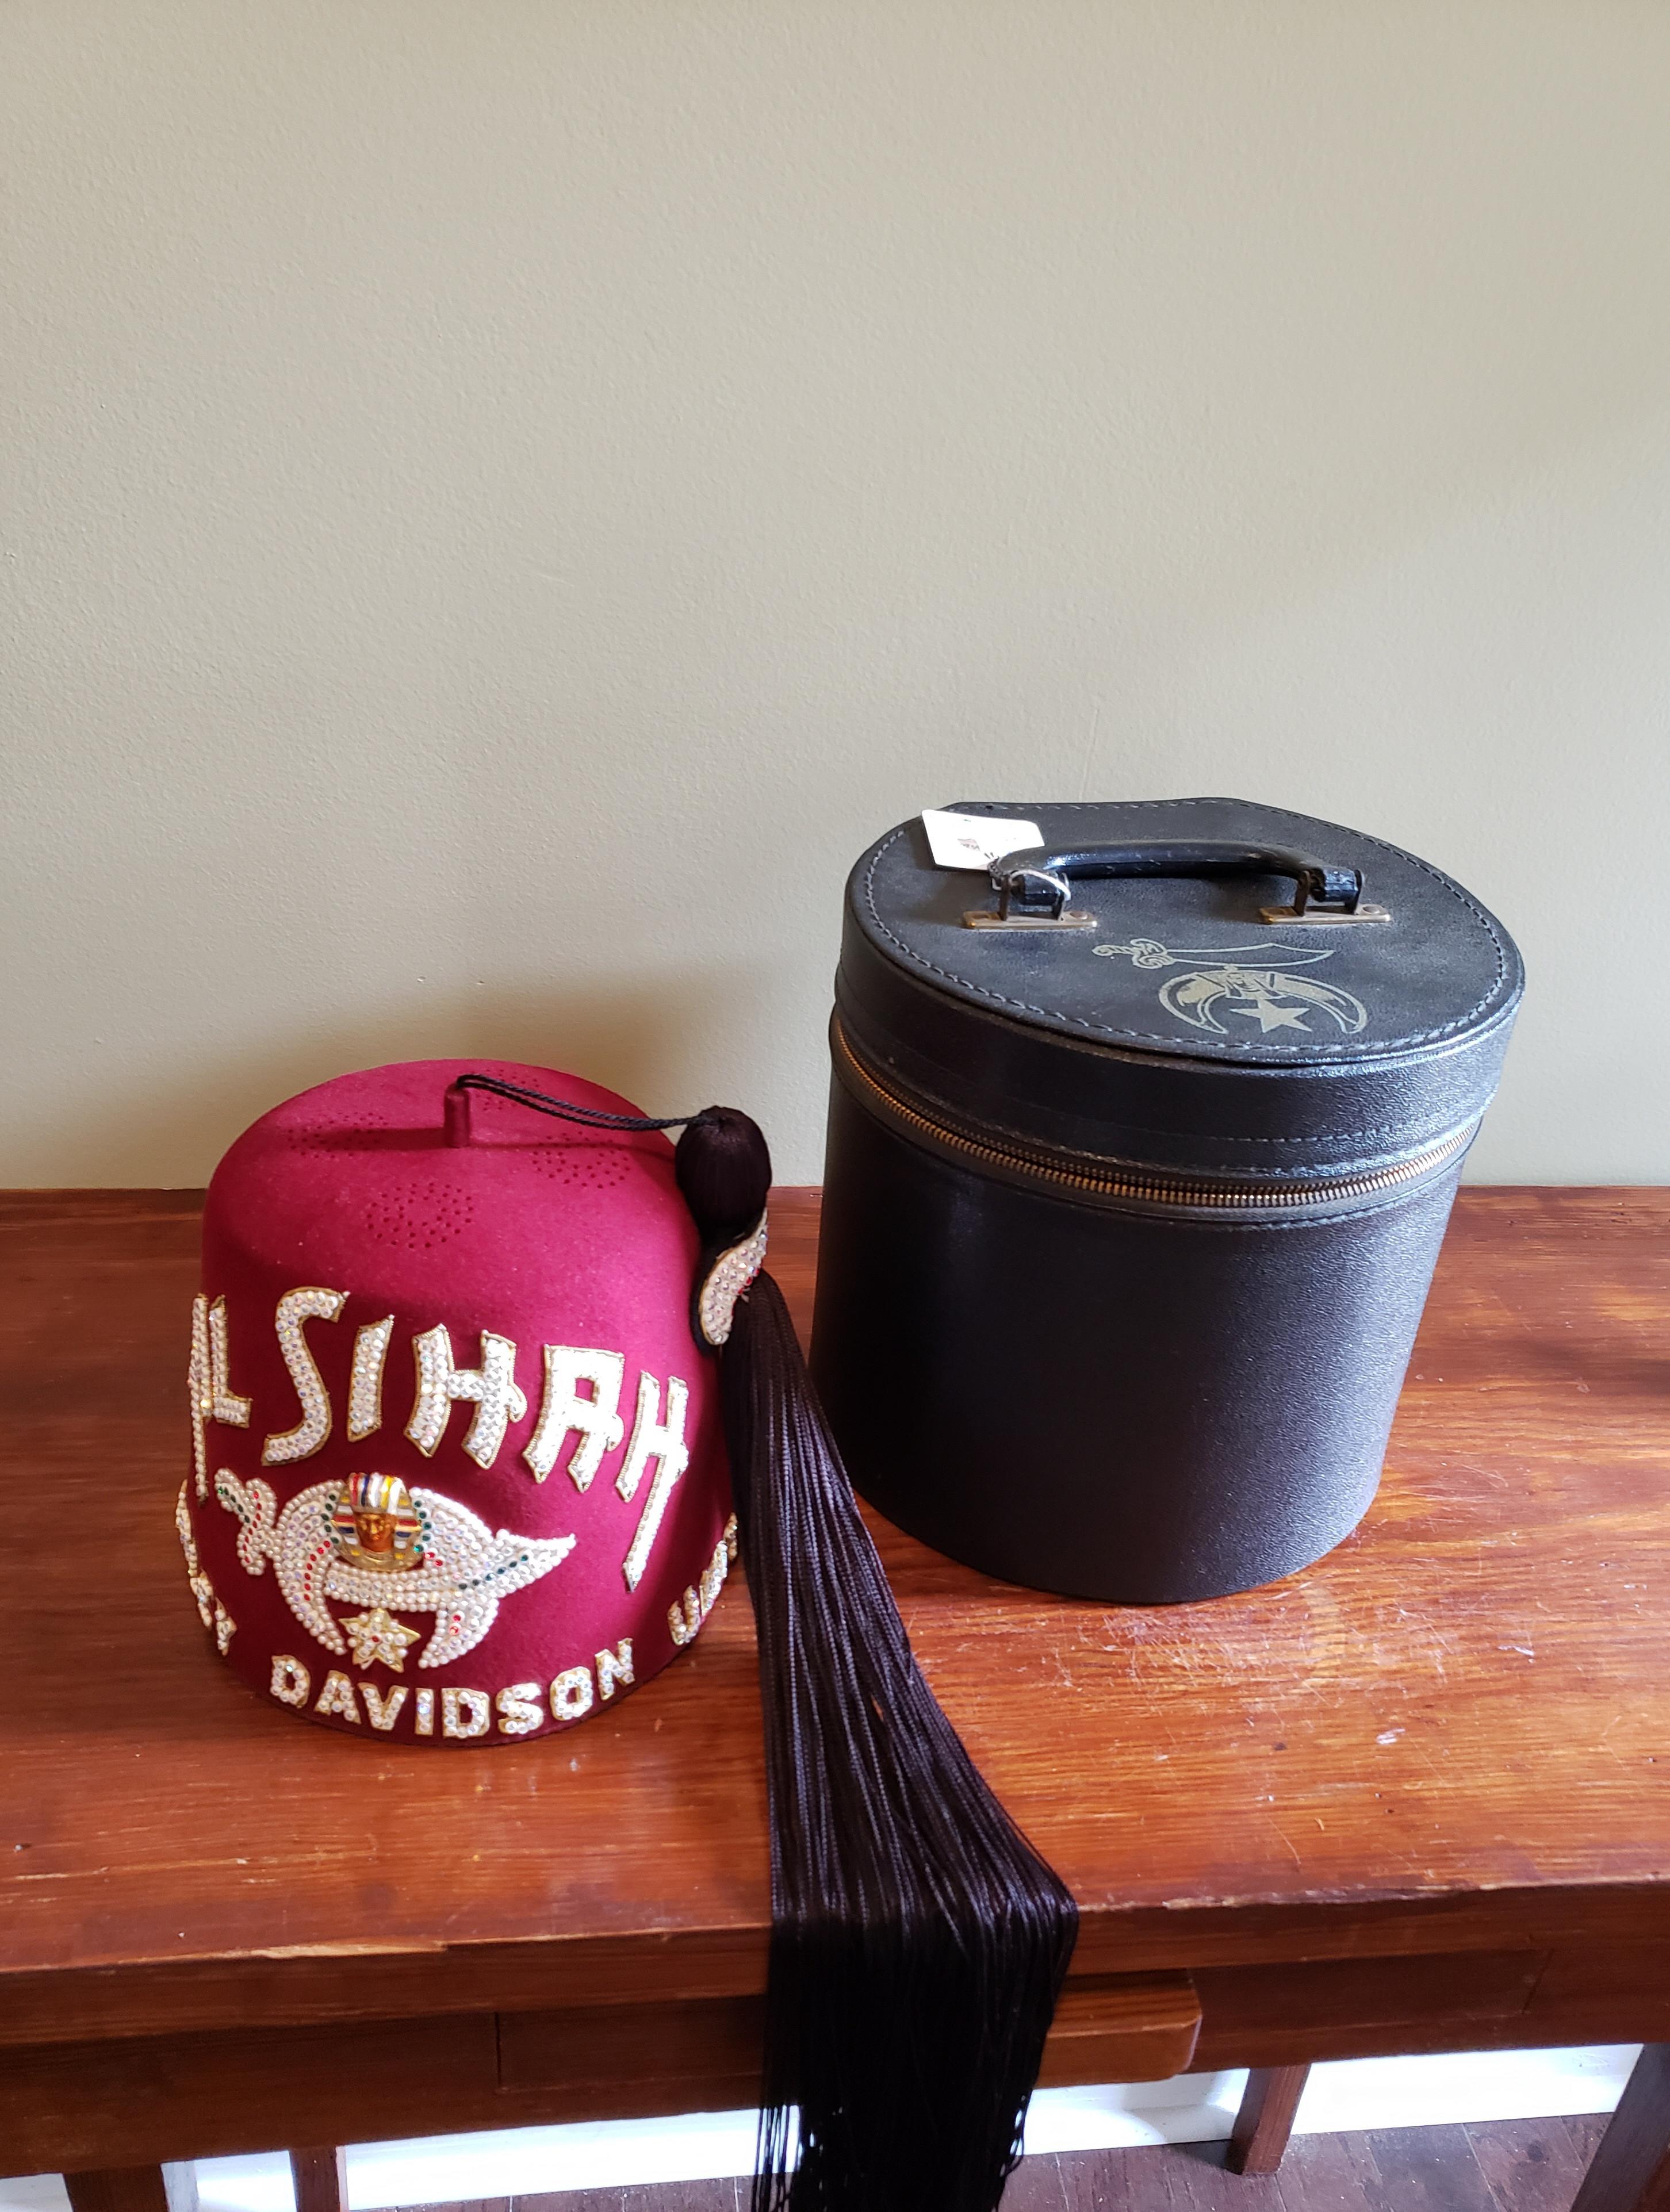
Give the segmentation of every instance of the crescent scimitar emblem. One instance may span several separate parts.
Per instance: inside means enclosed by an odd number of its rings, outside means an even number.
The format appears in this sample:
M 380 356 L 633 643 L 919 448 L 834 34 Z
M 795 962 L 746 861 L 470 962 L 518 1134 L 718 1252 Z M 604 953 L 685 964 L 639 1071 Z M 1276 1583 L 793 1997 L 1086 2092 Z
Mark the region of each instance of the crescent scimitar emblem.
M 542 1540 L 492 1529 L 467 1507 L 422 1486 L 408 1492 L 398 1479 L 373 1475 L 317 1484 L 301 1492 L 279 1510 L 272 1487 L 258 1476 L 246 1482 L 223 1468 L 215 1476 L 215 1495 L 240 1524 L 236 1540 L 239 1559 L 249 1575 L 260 1576 L 271 1560 L 279 1587 L 296 1619 L 325 1650 L 340 1654 L 349 1648 L 326 1601 L 434 1614 L 434 1629 L 417 1663 L 431 1669 L 460 1657 L 478 1644 L 492 1627 L 502 1599 L 548 1575 L 575 1547 L 575 1536 Z
M 1151 970 L 1177 968 L 1184 971 L 1169 975 L 1156 994 L 1166 1012 L 1198 1029 L 1224 1036 L 1238 1034 L 1236 1025 L 1219 1018 L 1224 1013 L 1258 1022 L 1260 1036 L 1285 1029 L 1314 1035 L 1309 1017 L 1312 1012 L 1329 1018 L 1341 1034 L 1357 1034 L 1365 1027 L 1369 1013 L 1360 1000 L 1340 987 L 1285 972 L 1287 968 L 1314 965 L 1333 956 L 1334 947 L 1275 947 L 1264 945 L 1173 950 L 1156 940 L 1138 938 L 1128 944 L 1096 946 L 1098 957 L 1128 957 L 1135 968 Z M 1245 964 L 1226 955 L 1278 952 L 1284 967 Z

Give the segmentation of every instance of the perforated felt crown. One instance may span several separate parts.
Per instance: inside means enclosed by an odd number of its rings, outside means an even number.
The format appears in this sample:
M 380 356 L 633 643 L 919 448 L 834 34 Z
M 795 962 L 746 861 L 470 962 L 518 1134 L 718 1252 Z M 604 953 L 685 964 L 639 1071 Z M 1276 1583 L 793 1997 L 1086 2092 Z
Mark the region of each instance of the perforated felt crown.
M 227 1662 L 262 1696 L 361 1737 L 452 1745 L 495 1744 L 574 1723 L 659 1671 L 699 1630 L 735 1552 L 714 1366 L 693 1338 L 689 1315 L 701 1239 L 675 1182 L 673 1147 L 660 1132 L 553 1122 L 489 1091 L 447 1094 L 464 1070 L 558 1095 L 586 1111 L 631 1117 L 627 1102 L 574 1077 L 501 1063 L 426 1061 L 350 1074 L 302 1094 L 263 1116 L 231 1147 L 213 1178 L 204 1213 L 202 1291 L 194 1305 L 189 1386 L 194 1458 L 177 1510 L 192 1590 Z

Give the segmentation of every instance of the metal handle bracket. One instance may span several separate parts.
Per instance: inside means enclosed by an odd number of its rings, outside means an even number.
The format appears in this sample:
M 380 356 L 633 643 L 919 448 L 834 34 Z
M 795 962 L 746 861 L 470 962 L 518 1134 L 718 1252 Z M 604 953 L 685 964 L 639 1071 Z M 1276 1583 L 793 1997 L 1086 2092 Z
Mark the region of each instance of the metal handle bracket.
M 1157 877 L 1290 876 L 1296 887 L 1291 906 L 1260 908 L 1261 918 L 1270 925 L 1385 923 L 1393 918 L 1386 908 L 1364 902 L 1360 869 L 1334 866 L 1306 853 L 1283 848 L 1212 841 L 1151 841 L 1062 849 L 1041 847 L 1005 855 L 992 864 L 989 875 L 998 902 L 995 909 L 969 910 L 963 917 L 965 927 L 980 929 L 1095 928 L 1095 917 L 1070 909 L 1074 880 Z

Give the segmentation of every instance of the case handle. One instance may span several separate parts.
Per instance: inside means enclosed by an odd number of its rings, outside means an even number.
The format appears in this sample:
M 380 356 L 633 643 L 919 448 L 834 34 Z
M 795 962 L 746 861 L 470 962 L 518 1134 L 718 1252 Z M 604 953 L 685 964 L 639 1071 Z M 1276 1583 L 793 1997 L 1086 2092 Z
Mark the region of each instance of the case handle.
M 963 919 L 969 927 L 992 928 L 1094 927 L 1093 917 L 1069 911 L 1073 881 L 1109 878 L 1286 876 L 1297 885 L 1292 906 L 1260 909 L 1267 922 L 1368 922 L 1390 920 L 1386 909 L 1363 902 L 1362 872 L 1353 867 L 1336 867 L 1297 848 L 1216 841 L 1148 841 L 1059 848 L 1041 846 L 1009 853 L 991 865 L 990 878 L 999 902 L 995 912 L 969 912 Z

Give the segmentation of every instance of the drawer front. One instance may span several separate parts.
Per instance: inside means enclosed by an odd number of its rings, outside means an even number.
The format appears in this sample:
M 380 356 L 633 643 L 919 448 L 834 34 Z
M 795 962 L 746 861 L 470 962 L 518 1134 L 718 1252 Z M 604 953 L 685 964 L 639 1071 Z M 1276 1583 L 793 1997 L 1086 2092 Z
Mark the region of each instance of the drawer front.
M 1534 1994 L 1528 2021 L 1548 2042 L 1670 2041 L 1670 1942 L 1645 1939 L 1621 1945 L 1591 1944 L 1555 1950 Z
M 1039 2075 L 1041 2087 L 1162 2079 L 1187 2069 L 1193 2056 L 1201 2023 L 1201 2003 L 1187 1973 L 1154 1973 L 1070 1980 L 1059 2002 Z
M 500 2014 L 498 2022 L 499 2086 L 506 2094 L 558 2093 L 598 2106 L 617 2102 L 626 2084 L 652 2100 L 642 2110 L 713 2109 L 754 2103 L 758 2094 L 764 2000 L 754 1996 L 653 2007 L 625 2006 Z M 1185 2069 L 1193 2056 L 1201 2010 L 1187 1974 L 1157 1972 L 1071 1980 L 1058 2006 L 1039 2078 L 1049 2085 L 1161 2078 Z
M 752 2105 L 758 2100 L 764 2002 L 761 1996 L 686 2001 L 661 2006 L 620 2005 L 498 2014 L 498 2087 L 505 2094 L 556 2094 L 574 2105 L 575 2117 L 622 2112 L 623 2096 L 636 2112 L 727 2109 Z
M 1197 1970 L 1194 1976 L 1204 2017 L 1195 2063 L 1202 2068 L 1306 2063 L 1326 2058 L 1493 2045 L 1496 2024 L 1522 2021 L 1547 1962 L 1547 1953 L 1517 1949 L 1498 1952 L 1405 1955 Z

